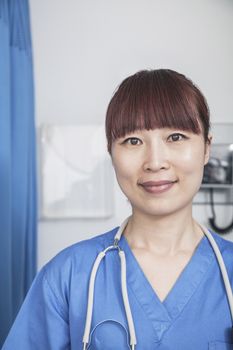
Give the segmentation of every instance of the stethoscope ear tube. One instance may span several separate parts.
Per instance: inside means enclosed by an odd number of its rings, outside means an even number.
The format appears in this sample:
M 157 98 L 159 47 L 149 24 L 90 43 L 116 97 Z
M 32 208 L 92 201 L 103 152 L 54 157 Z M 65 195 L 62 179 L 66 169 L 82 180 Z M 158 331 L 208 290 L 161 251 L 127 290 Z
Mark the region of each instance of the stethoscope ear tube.
M 122 295 L 128 324 L 129 328 L 130 338 L 130 345 L 132 349 L 133 350 L 135 347 L 137 343 L 136 336 L 133 319 L 130 307 L 128 296 L 127 288 L 126 271 L 126 264 L 125 253 L 121 250 L 120 249 L 119 254 L 121 262 L 121 277 Z
M 115 236 L 114 245 L 108 247 L 103 251 L 99 253 L 95 261 L 92 269 L 89 283 L 88 298 L 88 302 L 85 327 L 83 338 L 83 350 L 86 350 L 89 342 L 91 327 L 93 308 L 94 292 L 95 280 L 98 269 L 102 260 L 105 256 L 108 251 L 116 249 L 118 250 L 121 264 L 121 278 L 122 294 L 126 315 L 129 329 L 130 337 L 130 346 L 132 350 L 134 350 L 137 342 L 136 340 L 136 336 L 133 319 L 131 311 L 128 297 L 126 277 L 126 261 L 124 252 L 120 248 L 118 244 L 118 240 Z
M 204 226 L 200 225 L 201 226 L 203 231 L 208 239 L 216 256 L 219 266 L 223 279 L 227 295 L 229 305 L 232 321 L 232 328 L 233 326 L 233 294 L 228 275 L 225 264 L 222 257 L 221 253 L 214 239 L 210 233 Z
M 86 318 L 85 329 L 83 337 L 83 350 L 86 350 L 89 341 L 91 325 L 93 309 L 94 291 L 94 287 L 96 275 L 100 264 L 105 255 L 105 251 L 99 253 L 94 263 L 91 273 L 89 285 L 87 311 Z

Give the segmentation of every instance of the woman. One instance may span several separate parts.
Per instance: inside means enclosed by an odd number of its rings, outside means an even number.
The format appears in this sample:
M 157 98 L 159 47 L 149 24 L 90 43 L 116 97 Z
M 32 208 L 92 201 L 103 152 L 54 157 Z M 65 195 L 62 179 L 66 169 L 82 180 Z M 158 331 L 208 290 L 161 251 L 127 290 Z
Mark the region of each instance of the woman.
M 119 185 L 132 206 L 132 215 L 121 227 L 122 237 L 117 227 L 109 232 L 69 247 L 60 253 L 40 271 L 30 290 L 6 341 L 2 349 L 85 349 L 118 350 L 134 348 L 139 350 L 168 349 L 200 350 L 209 349 L 233 349 L 232 323 L 226 291 L 216 257 L 203 227 L 192 217 L 192 201 L 201 184 L 204 166 L 208 162 L 211 142 L 209 131 L 209 113 L 206 101 L 199 89 L 183 75 L 171 70 L 162 69 L 138 72 L 124 80 L 114 95 L 109 105 L 106 120 L 106 132 L 109 150 Z M 211 233 L 221 252 L 233 285 L 233 244 Z

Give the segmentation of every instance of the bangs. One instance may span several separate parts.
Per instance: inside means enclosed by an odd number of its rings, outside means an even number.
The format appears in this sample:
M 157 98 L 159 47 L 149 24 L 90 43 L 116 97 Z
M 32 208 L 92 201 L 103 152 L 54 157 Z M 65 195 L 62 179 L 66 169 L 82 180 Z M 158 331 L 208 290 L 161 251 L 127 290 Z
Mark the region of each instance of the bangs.
M 170 70 L 161 69 L 152 71 L 141 71 L 123 81 L 110 102 L 107 112 L 106 123 L 106 134 L 108 141 L 108 149 L 110 150 L 112 142 L 116 139 L 134 131 L 144 129 L 149 130 L 157 128 L 175 128 L 192 132 L 198 134 L 202 132 L 201 126 L 206 129 L 205 121 L 207 121 L 209 114 L 207 104 L 203 96 L 194 84 L 183 75 Z

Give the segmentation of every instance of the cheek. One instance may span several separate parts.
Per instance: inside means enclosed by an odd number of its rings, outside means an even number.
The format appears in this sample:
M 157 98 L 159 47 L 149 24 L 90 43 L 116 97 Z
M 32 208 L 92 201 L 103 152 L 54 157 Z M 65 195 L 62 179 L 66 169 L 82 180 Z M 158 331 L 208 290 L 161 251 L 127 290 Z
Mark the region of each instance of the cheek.
M 184 173 L 185 176 L 185 174 L 189 174 L 200 173 L 200 175 L 202 175 L 204 164 L 205 159 L 204 156 L 204 149 L 203 149 L 199 146 L 196 147 L 190 147 L 180 154 L 179 161 L 179 163 L 180 167 Z
M 134 177 L 137 171 L 138 167 L 138 163 L 134 157 L 124 157 L 120 156 L 122 157 L 118 157 L 115 159 L 113 159 L 113 164 L 117 179 L 120 180 L 126 180 Z
M 116 177 L 121 188 L 129 185 L 129 183 L 133 183 L 136 181 L 135 178 L 135 172 L 133 167 L 130 167 L 125 164 L 122 162 L 121 164 L 114 167 L 115 171 Z

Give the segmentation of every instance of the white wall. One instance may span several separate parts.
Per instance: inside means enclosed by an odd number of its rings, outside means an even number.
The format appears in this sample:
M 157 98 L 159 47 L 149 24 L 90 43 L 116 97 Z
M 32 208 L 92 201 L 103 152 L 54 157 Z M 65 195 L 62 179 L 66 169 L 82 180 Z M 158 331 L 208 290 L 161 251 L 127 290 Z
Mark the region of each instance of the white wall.
M 30 0 L 32 35 L 34 51 L 35 84 L 36 92 L 36 118 L 38 127 L 41 123 L 70 123 L 103 122 L 107 105 L 116 86 L 128 75 L 144 68 L 169 68 L 177 70 L 187 75 L 201 88 L 209 103 L 213 122 L 233 122 L 233 42 L 232 38 L 233 28 L 233 2 L 229 0 L 148 0 L 101 0 L 97 1 L 83 0 Z M 62 248 L 79 240 L 101 232 L 118 224 L 129 212 L 129 208 L 122 196 L 116 188 L 116 216 L 106 221 L 97 220 L 46 221 L 39 222 L 38 249 L 38 262 L 39 268 Z M 194 216 L 205 225 L 208 208 L 194 206 Z M 232 217 L 232 208 L 215 208 L 224 222 L 227 210 L 227 217 Z M 229 235 L 225 238 L 233 239 L 233 235 Z

